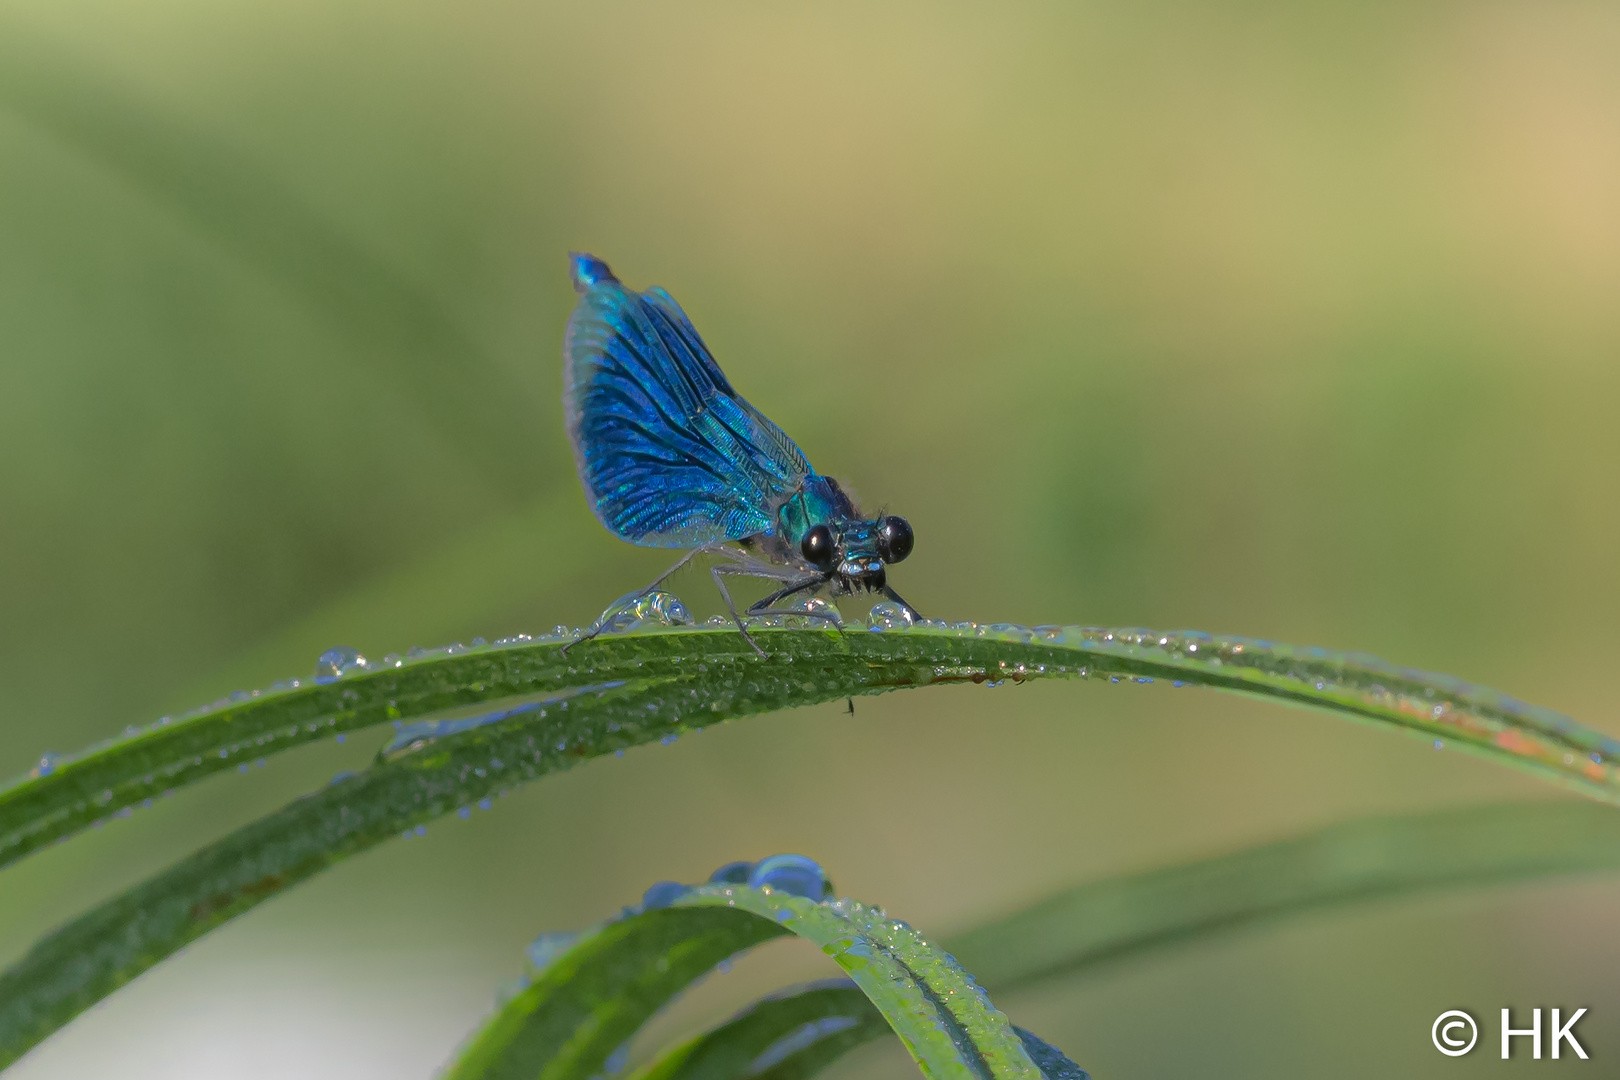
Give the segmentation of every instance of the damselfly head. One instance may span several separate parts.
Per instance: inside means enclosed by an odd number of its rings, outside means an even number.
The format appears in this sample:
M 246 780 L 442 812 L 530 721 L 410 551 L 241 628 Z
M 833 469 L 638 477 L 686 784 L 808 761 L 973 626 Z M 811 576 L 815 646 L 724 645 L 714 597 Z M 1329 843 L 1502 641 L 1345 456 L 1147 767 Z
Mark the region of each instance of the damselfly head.
M 812 567 L 837 580 L 842 592 L 880 592 L 886 587 L 886 564 L 902 561 L 911 551 L 914 539 L 910 524 L 898 516 L 886 515 L 873 520 L 850 519 L 816 524 L 806 531 L 800 543 L 800 554 Z

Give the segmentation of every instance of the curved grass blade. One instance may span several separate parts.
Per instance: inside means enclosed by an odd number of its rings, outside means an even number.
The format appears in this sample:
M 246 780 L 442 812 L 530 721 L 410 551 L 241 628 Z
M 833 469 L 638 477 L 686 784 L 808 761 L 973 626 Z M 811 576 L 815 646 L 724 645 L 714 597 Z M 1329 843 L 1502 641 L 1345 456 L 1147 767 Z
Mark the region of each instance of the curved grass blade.
M 526 1080 L 594 1077 L 606 1071 L 611 1058 L 658 1009 L 723 960 L 762 941 L 788 933 L 780 924 L 756 918 L 739 918 L 725 909 L 664 907 L 610 922 L 585 934 L 538 973 L 475 1036 L 444 1076 L 445 1080 Z
M 947 939 L 944 946 L 996 994 L 1022 990 L 1046 979 L 1086 972 L 1152 951 L 1318 910 L 1440 890 L 1510 883 L 1578 873 L 1620 870 L 1620 814 L 1605 806 L 1579 802 L 1498 804 L 1468 809 L 1346 822 L 1296 838 L 1189 863 L 1084 885 L 1012 915 Z M 639 1070 L 629 1080 L 803 1080 L 854 1048 L 889 1031 L 853 986 L 822 985 L 766 998 L 727 1023 L 672 1049 Z M 1048 1065 L 1033 1048 L 1030 1055 L 1050 1078 L 1061 1065 Z M 777 1060 L 761 1060 L 770 1047 L 784 1047 Z
M 725 699 L 720 670 L 769 671 L 782 681 L 777 706 L 807 704 L 919 685 L 1071 677 L 1214 687 L 1386 724 L 1539 773 L 1594 798 L 1620 803 L 1619 742 L 1559 714 L 1446 676 L 1395 667 L 1375 658 L 1201 633 L 963 624 L 886 625 L 880 620 L 869 633 L 761 627 L 771 655 L 766 661 L 749 654 L 734 631 L 704 628 L 605 635 L 560 654 L 563 638 L 520 639 L 471 650 L 455 646 L 361 671 L 327 684 L 305 679 L 214 705 L 52 765 L 0 789 L 0 866 L 128 807 L 249 759 L 389 721 L 421 718 L 447 709 L 566 690 L 572 686 L 676 672 L 711 678 L 705 692 L 717 702 Z
M 626 1080 L 733 1080 L 744 1076 L 762 1080 L 803 1080 L 859 1045 L 893 1033 L 882 1014 L 852 981 L 839 979 L 794 988 L 763 998 L 723 1025 L 672 1048 L 631 1074 Z
M 806 1080 L 855 1048 L 894 1033 L 883 1016 L 854 983 L 848 980 L 831 980 L 779 992 L 758 1001 L 726 1023 L 669 1050 L 629 1076 L 631 1080 Z M 1024 1044 L 1027 1053 L 1048 1080 L 1088 1080 L 1088 1074 L 1055 1048 L 1015 1024 L 1012 1029 Z
M 1606 806 L 1577 802 L 1499 804 L 1463 810 L 1345 822 L 1304 836 L 1194 862 L 1079 886 L 1007 917 L 950 938 L 945 945 L 998 994 L 1019 989 L 1046 978 L 1079 972 L 1155 949 L 1317 909 L 1448 888 L 1507 883 L 1583 872 L 1620 870 L 1620 813 Z
M 696 941 L 720 925 L 759 925 L 760 940 L 787 931 L 813 942 L 835 960 L 903 1042 L 926 1076 L 961 1080 L 1040 1080 L 1041 1074 L 1009 1023 L 961 966 L 906 925 L 878 910 L 848 899 L 821 901 L 775 889 L 736 884 L 712 884 L 688 889 L 663 907 L 632 912 L 587 934 L 560 955 L 478 1033 L 446 1075 L 452 1080 L 499 1080 L 540 1077 L 544 1080 L 586 1080 L 603 1072 L 612 1053 L 680 989 L 725 957 L 715 949 L 691 951 L 691 961 L 676 959 L 684 947 L 667 945 L 632 958 L 616 947 L 630 925 L 690 919 Z M 570 996 L 569 985 L 588 981 L 592 991 Z M 603 947 L 602 936 L 615 934 Z
M 1560 778 L 1585 792 L 1612 799 L 1617 792 L 1607 739 L 1569 720 L 1442 677 L 1402 671 L 1373 660 L 1192 634 L 931 625 L 869 633 L 760 628 L 771 655 L 760 659 L 733 630 L 671 630 L 603 636 L 561 655 L 558 641 L 519 642 L 470 650 L 450 649 L 391 667 L 210 709 L 188 720 L 154 728 L 0 792 L 0 833 L 15 851 L 76 830 L 136 799 L 220 769 L 251 750 L 255 755 L 368 724 L 429 715 L 452 707 L 538 699 L 580 686 L 597 688 L 571 708 L 540 708 L 429 742 L 433 752 L 389 762 L 245 827 L 47 936 L 0 978 L 0 1065 L 10 1061 L 83 1009 L 199 935 L 346 856 L 499 791 L 589 757 L 751 713 L 918 685 L 1066 676 L 1146 681 L 1161 677 L 1322 707 L 1430 734 L 1437 728 L 1485 754 Z M 1576 763 L 1573 748 L 1601 747 L 1604 761 Z

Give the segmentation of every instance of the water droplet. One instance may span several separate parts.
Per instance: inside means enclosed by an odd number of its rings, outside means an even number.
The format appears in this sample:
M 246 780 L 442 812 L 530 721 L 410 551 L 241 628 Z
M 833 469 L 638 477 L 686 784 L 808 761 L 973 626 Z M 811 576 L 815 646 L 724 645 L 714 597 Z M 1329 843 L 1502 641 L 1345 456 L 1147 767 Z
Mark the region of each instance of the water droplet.
M 643 910 L 651 910 L 668 907 L 689 891 L 686 885 L 671 881 L 661 881 L 651 886 L 645 891 L 641 904 Z
M 1444 741 L 1440 739 L 1436 739 L 1433 744 L 1433 748 L 1438 751 L 1443 750 L 1444 748 Z
M 36 778 L 50 775 L 56 768 L 58 764 L 62 759 L 62 755 L 54 752 L 47 751 L 42 753 L 35 767 L 30 771 L 30 775 Z
M 674 594 L 660 590 L 656 590 L 633 600 L 621 607 L 624 598 L 609 607 L 598 620 L 604 633 L 620 633 L 638 630 L 694 625 L 694 619 L 681 601 Z
M 487 811 L 492 810 L 492 802 L 488 797 L 481 799 L 477 805 L 480 810 Z
M 760 861 L 749 874 L 748 885 L 757 888 L 769 887 L 773 889 L 820 902 L 830 890 L 825 873 L 819 864 L 805 856 L 794 854 L 777 854 Z
M 315 682 L 323 684 L 329 683 L 348 675 L 367 670 L 370 663 L 357 650 L 346 647 L 335 647 L 325 651 L 318 657 L 314 673 Z
M 457 816 L 462 819 L 468 819 L 471 815 L 471 807 L 467 806 L 463 806 L 457 809 Z
M 542 971 L 547 967 L 560 955 L 571 947 L 577 938 L 576 933 L 566 932 L 550 932 L 538 936 L 527 948 L 527 957 L 530 964 L 537 971 Z
M 754 867 L 754 863 L 747 861 L 735 861 L 723 865 L 712 872 L 708 879 L 711 884 L 746 884 Z
M 912 614 L 904 607 L 891 601 L 885 600 L 873 605 L 868 614 L 868 630 L 877 631 L 909 627 L 915 622 Z
M 807 596 L 801 594 L 782 603 L 774 609 L 781 616 L 780 625 L 816 629 L 832 629 L 844 623 L 835 605 L 821 597 Z
M 336 735 L 335 740 L 338 744 L 342 744 L 346 742 L 346 736 L 343 732 Z
M 717 615 L 712 615 L 703 624 L 709 627 L 726 627 L 731 625 L 731 620 L 725 616 Z
M 419 837 L 425 836 L 427 829 L 425 825 L 418 825 L 413 830 L 415 835 Z
M 668 746 L 672 745 L 676 742 L 678 737 L 673 734 L 667 734 L 660 739 L 660 744 L 664 746 Z

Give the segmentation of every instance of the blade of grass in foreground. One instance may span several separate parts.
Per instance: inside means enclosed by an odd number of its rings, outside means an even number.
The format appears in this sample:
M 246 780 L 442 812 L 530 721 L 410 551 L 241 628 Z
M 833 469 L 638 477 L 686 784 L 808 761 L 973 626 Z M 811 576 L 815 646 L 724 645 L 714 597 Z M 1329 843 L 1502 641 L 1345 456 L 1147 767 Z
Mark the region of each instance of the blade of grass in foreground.
M 902 1041 L 926 1075 L 944 1080 L 1040 1080 L 1041 1074 L 1010 1025 L 960 966 L 904 923 L 875 908 L 848 899 L 824 900 L 826 886 L 819 867 L 799 857 L 785 856 L 796 891 L 723 882 L 688 888 L 670 883 L 651 889 L 643 905 L 585 934 L 551 961 L 483 1027 L 446 1074 L 449 1080 L 501 1080 L 540 1076 L 546 1080 L 586 1080 L 607 1070 L 609 1059 L 653 1014 L 690 983 L 738 950 L 785 931 L 814 942 L 842 968 Z
M 1056 976 L 1086 972 L 1152 951 L 1307 912 L 1441 889 L 1534 880 L 1556 875 L 1620 869 L 1620 812 L 1588 802 L 1509 804 L 1343 823 L 1311 834 L 1178 866 L 1087 884 L 1020 912 L 948 939 L 943 946 L 998 997 Z M 853 984 L 831 982 L 788 990 L 763 999 L 720 1026 L 668 1049 L 631 1075 L 630 1080 L 805 1080 L 857 1046 L 889 1035 L 888 1025 Z
M 796 988 L 766 997 L 722 1025 L 671 1048 L 631 1074 L 627 1080 L 732 1080 L 745 1076 L 775 1080 L 803 1080 L 858 1046 L 892 1033 L 884 1017 L 852 981 L 834 980 Z
M 360 726 L 477 704 L 501 706 L 504 720 L 421 739 L 422 746 L 241 829 L 48 935 L 0 978 L 0 1065 L 13 1060 L 68 1019 L 198 936 L 345 857 L 536 777 L 587 758 L 755 712 L 919 685 L 1069 677 L 1145 681 L 1167 679 L 1320 707 L 1430 735 L 1441 730 L 1455 742 L 1613 800 L 1617 791 L 1606 738 L 1555 715 L 1443 677 L 1403 671 L 1370 659 L 1197 635 L 1058 628 L 883 626 L 870 634 L 760 628 L 769 657 L 757 657 L 733 630 L 666 630 L 605 636 L 561 654 L 558 641 L 521 642 L 468 650 L 455 649 L 219 707 L 114 744 L 0 792 L 0 835 L 23 847 L 79 829 L 133 794 L 176 783 L 161 772 L 189 781 L 238 757 Z M 1574 756 L 1589 745 L 1602 762 Z
M 761 627 L 770 657 L 760 661 L 730 629 L 661 629 L 598 638 L 560 654 L 566 638 L 517 639 L 471 649 L 456 646 L 372 665 L 334 665 L 328 675 L 232 696 L 178 720 L 162 722 L 69 759 L 50 761 L 0 791 L 0 867 L 52 841 L 216 772 L 305 743 L 392 721 L 415 719 L 456 708 L 565 691 L 574 686 L 668 674 L 701 674 L 705 665 L 775 673 L 785 680 L 778 707 L 929 684 L 1071 677 L 1214 687 L 1377 722 L 1539 773 L 1595 798 L 1620 803 L 1619 742 L 1559 714 L 1447 676 L 1396 667 L 1371 657 L 1190 632 L 929 624 L 908 627 L 881 619 L 871 629 L 840 636 L 816 630 Z M 705 693 L 721 701 L 717 674 Z
M 851 981 L 833 980 L 779 992 L 756 1002 L 733 1019 L 662 1054 L 631 1075 L 632 1080 L 806 1080 L 858 1047 L 894 1034 L 882 1014 Z M 1015 1024 L 1011 1027 L 1046 1080 L 1090 1080 L 1089 1075 L 1061 1051 Z

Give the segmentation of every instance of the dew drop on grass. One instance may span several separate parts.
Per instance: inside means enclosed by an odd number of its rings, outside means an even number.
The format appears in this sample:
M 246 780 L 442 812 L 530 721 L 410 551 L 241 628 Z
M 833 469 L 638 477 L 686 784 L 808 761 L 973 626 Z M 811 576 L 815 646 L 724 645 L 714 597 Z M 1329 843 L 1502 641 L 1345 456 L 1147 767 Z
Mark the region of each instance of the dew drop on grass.
M 688 887 L 680 883 L 671 881 L 661 881 L 649 887 L 644 893 L 641 903 L 642 910 L 651 910 L 668 907 L 688 891 Z
M 621 608 L 618 601 L 611 605 L 599 620 L 605 633 L 620 633 L 638 630 L 694 625 L 695 621 L 681 600 L 671 592 L 655 590 L 630 602 Z
M 868 630 L 878 632 L 889 629 L 910 627 L 914 621 L 913 616 L 899 604 L 885 600 L 874 604 L 868 613 Z
M 734 861 L 723 865 L 712 872 L 708 880 L 712 884 L 747 884 L 755 864 L 748 861 Z
M 470 818 L 471 814 L 471 807 L 467 806 L 463 806 L 457 809 L 457 816 L 463 820 Z
M 30 771 L 30 775 L 37 778 L 50 775 L 62 759 L 62 755 L 54 752 L 47 751 L 42 753 L 34 768 Z
M 527 959 L 536 972 L 542 971 L 547 967 L 562 953 L 571 947 L 577 938 L 577 934 L 570 932 L 549 932 L 538 936 L 527 946 Z
M 754 888 L 769 888 L 818 902 L 822 901 L 830 890 L 824 870 L 819 864 L 805 856 L 794 854 L 777 854 L 760 861 L 749 874 L 747 883 Z
M 320 684 L 330 683 L 347 675 L 367 670 L 369 663 L 356 649 L 345 647 L 334 647 L 323 652 L 317 659 L 314 674 L 315 681 Z

